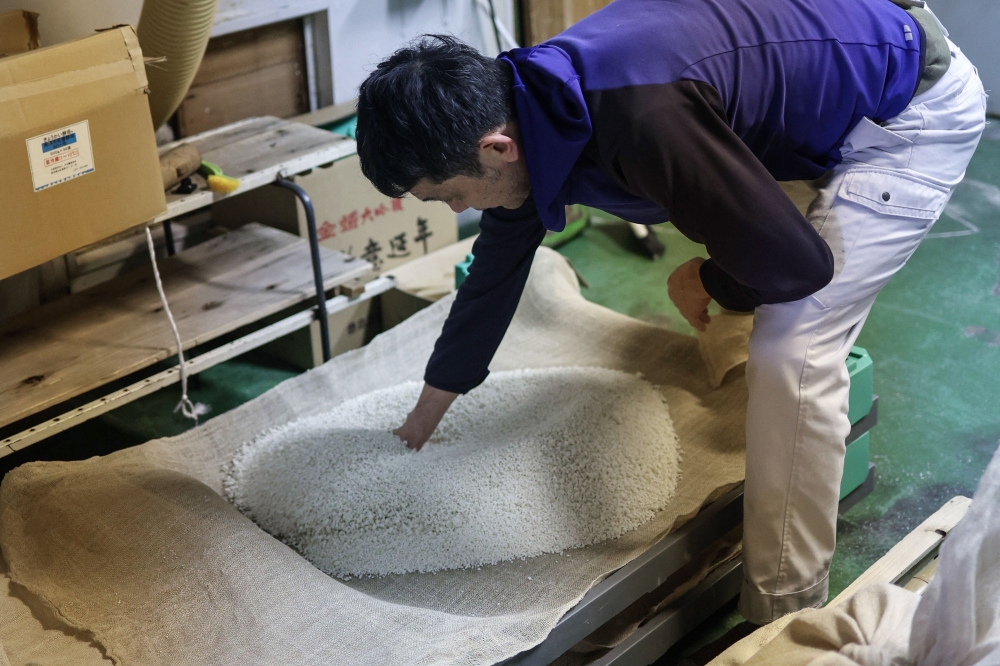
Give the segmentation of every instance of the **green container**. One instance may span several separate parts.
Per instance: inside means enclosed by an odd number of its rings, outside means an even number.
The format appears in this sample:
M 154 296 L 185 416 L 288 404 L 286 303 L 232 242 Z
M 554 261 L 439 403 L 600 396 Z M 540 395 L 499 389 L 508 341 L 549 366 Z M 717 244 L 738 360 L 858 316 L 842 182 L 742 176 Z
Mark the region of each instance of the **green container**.
M 850 352 L 847 361 L 850 378 L 849 409 L 848 416 L 852 425 L 864 418 L 871 411 L 873 396 L 873 362 L 867 351 L 859 347 L 853 347 Z M 870 449 L 870 431 L 865 433 L 847 446 L 840 495 L 841 500 L 865 482 L 869 471 Z
M 469 268 L 473 262 L 474 254 L 468 253 L 464 262 L 456 264 L 455 269 L 455 288 L 458 289 L 464 281 L 468 275 Z
M 357 116 L 353 115 L 345 119 L 332 123 L 320 126 L 321 128 L 338 134 L 344 135 L 352 139 L 356 139 Z
M 870 431 L 864 434 L 847 446 L 840 492 L 840 500 L 844 499 L 848 494 L 863 484 L 867 477 L 869 471 L 870 447 Z
M 850 377 L 849 410 L 848 416 L 852 426 L 867 415 L 871 411 L 873 396 L 873 361 L 865 349 L 855 346 L 851 350 L 847 359 L 847 364 Z

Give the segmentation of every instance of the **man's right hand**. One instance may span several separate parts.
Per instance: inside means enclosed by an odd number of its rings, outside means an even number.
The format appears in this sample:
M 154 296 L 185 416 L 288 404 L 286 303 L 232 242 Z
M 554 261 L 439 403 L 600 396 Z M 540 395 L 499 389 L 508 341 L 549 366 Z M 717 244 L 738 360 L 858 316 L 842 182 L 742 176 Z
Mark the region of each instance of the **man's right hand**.
M 425 383 L 417 403 L 402 426 L 392 432 L 410 448 L 419 451 L 432 435 L 453 401 L 457 398 L 459 394 L 437 389 Z

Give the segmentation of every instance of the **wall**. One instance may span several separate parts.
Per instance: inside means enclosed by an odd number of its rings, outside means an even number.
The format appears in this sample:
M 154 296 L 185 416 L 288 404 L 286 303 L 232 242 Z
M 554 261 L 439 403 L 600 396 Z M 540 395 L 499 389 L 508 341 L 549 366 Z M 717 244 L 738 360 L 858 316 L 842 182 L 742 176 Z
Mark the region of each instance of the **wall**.
M 484 12 L 475 5 L 476 0 L 284 0 L 220 0 L 213 35 L 221 34 L 326 10 L 332 69 L 334 103 L 340 103 L 354 98 L 357 87 L 376 63 L 403 43 L 421 34 L 440 32 L 455 34 L 486 52 L 496 53 L 492 28 Z M 40 14 L 40 30 L 43 46 L 91 35 L 95 29 L 125 23 L 136 24 L 141 10 L 142 0 L 0 0 L 0 12 L 23 8 Z M 513 24 L 513 0 L 494 0 L 498 16 L 508 27 Z
M 1000 3 L 996 0 L 933 0 L 928 3 L 948 30 L 951 38 L 977 67 L 987 92 L 993 91 L 989 104 L 989 112 L 1000 116 L 1000 42 L 996 36 L 1000 26 Z
M 475 0 L 299 0 L 280 2 L 272 0 L 220 0 L 217 31 L 229 31 L 326 9 L 329 19 L 334 102 L 351 100 L 357 86 L 374 64 L 400 44 L 424 32 L 452 32 L 487 51 L 494 51 L 490 27 L 474 4 Z M 995 93 L 990 101 L 990 112 L 1000 114 L 1000 43 L 995 34 L 1000 23 L 1000 3 L 996 0 L 932 0 L 932 6 L 951 33 L 952 38 L 977 66 L 987 88 Z M 0 12 L 20 8 L 38 12 L 43 46 L 92 34 L 94 29 L 121 23 L 136 23 L 141 9 L 142 0 L 0 0 Z M 514 0 L 497 0 L 498 15 L 508 25 L 512 24 Z

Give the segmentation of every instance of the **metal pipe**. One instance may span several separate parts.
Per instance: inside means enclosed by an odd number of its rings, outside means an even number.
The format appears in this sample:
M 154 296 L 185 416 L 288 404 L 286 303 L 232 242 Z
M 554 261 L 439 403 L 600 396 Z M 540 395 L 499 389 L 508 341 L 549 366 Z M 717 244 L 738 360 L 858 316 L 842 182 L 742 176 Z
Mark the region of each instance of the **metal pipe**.
M 280 175 L 274 184 L 291 190 L 302 204 L 305 211 L 316 293 L 316 299 L 320 329 L 322 353 L 324 363 L 330 360 L 331 356 L 329 325 L 319 245 L 314 209 L 311 199 L 305 190 L 288 178 Z
M 198 70 L 209 40 L 217 8 L 217 0 L 146 0 L 143 4 L 137 28 L 138 39 L 145 57 L 166 58 L 163 62 L 147 65 L 146 72 L 149 84 L 149 101 L 154 130 L 167 121 L 183 100 Z
M 163 229 L 167 256 L 172 256 L 176 254 L 176 249 L 171 220 L 165 220 L 163 223 Z

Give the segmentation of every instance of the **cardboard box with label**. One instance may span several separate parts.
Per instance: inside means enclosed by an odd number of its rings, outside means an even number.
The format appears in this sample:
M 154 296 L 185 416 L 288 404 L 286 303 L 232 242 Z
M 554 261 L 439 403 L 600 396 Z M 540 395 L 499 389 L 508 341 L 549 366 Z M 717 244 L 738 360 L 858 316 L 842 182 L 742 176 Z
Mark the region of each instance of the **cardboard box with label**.
M 0 246 L 0 279 L 32 267 L 145 222 L 164 212 L 166 207 L 146 89 L 147 83 L 141 51 L 133 28 L 124 25 L 86 38 L 0 59 L 0 169 L 0 233 L 5 240 Z
M 397 266 L 458 241 L 456 215 L 445 203 L 425 202 L 410 196 L 395 200 L 378 192 L 361 173 L 358 156 L 354 154 L 295 178 L 295 182 L 304 188 L 313 202 L 320 244 L 371 262 L 377 272 L 385 273 Z M 254 221 L 307 237 L 305 211 L 290 191 L 268 186 L 220 201 L 212 206 L 213 220 L 220 225 L 232 228 Z
M 318 235 L 322 245 L 369 261 L 379 273 L 391 274 L 393 268 L 458 241 L 456 215 L 446 204 L 439 202 L 424 202 L 412 197 L 392 199 L 381 194 L 365 179 L 355 154 L 296 178 L 295 182 L 306 190 L 314 204 Z M 212 207 L 213 222 L 233 228 L 252 221 L 268 224 L 305 237 L 307 233 L 304 210 L 290 191 L 268 186 L 220 201 Z M 330 316 L 333 354 L 360 347 L 373 335 L 372 320 L 381 320 L 370 301 L 359 303 L 346 311 Z M 302 367 L 313 367 L 320 362 L 318 323 L 314 323 L 310 332 L 302 331 L 275 343 L 269 349 L 273 354 Z

